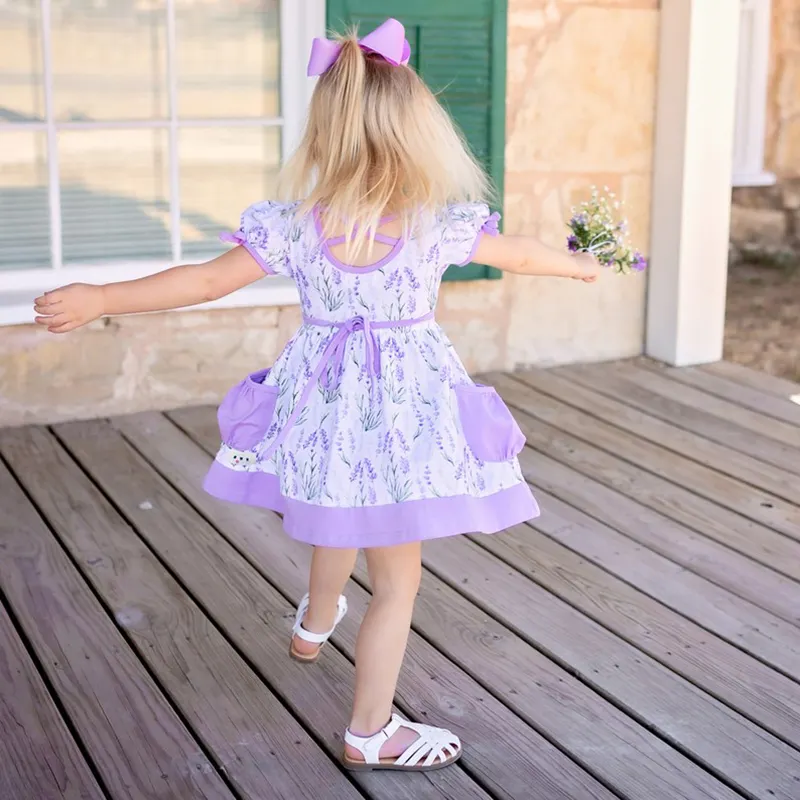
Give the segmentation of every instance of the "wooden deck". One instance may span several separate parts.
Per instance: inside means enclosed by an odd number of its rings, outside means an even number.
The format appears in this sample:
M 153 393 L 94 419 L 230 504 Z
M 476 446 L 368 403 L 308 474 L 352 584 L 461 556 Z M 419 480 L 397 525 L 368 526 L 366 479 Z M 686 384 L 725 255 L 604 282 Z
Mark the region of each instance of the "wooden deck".
M 0 432 L 0 800 L 249 798 L 417 800 L 433 799 L 598 800 L 799 799 L 800 795 L 800 407 L 787 400 L 800 386 L 724 364 L 677 371 L 640 361 L 489 376 L 516 414 L 529 440 L 520 462 L 544 509 L 541 519 L 494 537 L 465 537 L 426 544 L 423 583 L 396 707 L 411 718 L 451 725 L 467 742 L 460 766 L 427 775 L 344 773 L 336 762 L 350 702 L 355 634 L 369 595 L 363 566 L 347 588 L 352 610 L 318 665 L 309 669 L 287 659 L 287 644 L 294 606 L 304 592 L 309 552 L 283 535 L 276 515 L 215 502 L 199 486 L 218 440 L 213 410 L 207 408 Z

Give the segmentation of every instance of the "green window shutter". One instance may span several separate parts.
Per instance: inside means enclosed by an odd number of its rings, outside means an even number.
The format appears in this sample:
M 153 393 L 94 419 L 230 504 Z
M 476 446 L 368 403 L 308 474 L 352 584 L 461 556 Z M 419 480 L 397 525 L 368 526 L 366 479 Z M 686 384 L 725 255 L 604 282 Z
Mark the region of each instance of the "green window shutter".
M 464 133 L 470 146 L 495 183 L 499 198 L 503 197 L 505 129 L 506 27 L 507 0 L 327 0 L 328 28 L 342 31 L 347 25 L 358 23 L 363 35 L 389 17 L 395 17 L 404 23 L 411 48 L 411 64 L 434 91 L 440 93 L 440 98 Z M 471 264 L 464 267 L 448 269 L 444 277 L 448 280 L 469 280 L 500 277 L 501 272 L 479 264 Z

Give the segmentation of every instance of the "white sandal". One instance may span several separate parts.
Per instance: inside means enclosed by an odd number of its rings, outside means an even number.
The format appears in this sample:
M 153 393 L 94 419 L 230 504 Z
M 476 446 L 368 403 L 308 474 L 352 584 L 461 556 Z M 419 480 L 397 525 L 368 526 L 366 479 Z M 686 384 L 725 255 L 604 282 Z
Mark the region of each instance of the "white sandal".
M 297 661 L 304 663 L 314 663 L 319 657 L 321 650 L 345 615 L 348 608 L 347 601 L 344 595 L 340 596 L 337 605 L 337 615 L 333 627 L 325 634 L 312 633 L 301 626 L 309 607 L 309 594 L 307 593 L 302 599 L 297 611 L 294 625 L 292 631 L 292 640 L 290 646 L 290 656 Z M 301 653 L 294 648 L 294 636 L 304 641 L 320 645 L 312 654 Z
M 379 769 L 405 771 L 430 771 L 444 768 L 459 760 L 463 752 L 459 737 L 446 729 L 410 722 L 393 713 L 390 723 L 371 737 L 362 737 L 352 734 L 348 729 L 345 734 L 345 742 L 360 752 L 364 761 L 349 759 L 345 751 L 342 761 L 345 767 L 353 771 Z M 398 757 L 380 758 L 380 750 L 386 741 L 401 728 L 408 728 L 417 733 L 419 737 Z

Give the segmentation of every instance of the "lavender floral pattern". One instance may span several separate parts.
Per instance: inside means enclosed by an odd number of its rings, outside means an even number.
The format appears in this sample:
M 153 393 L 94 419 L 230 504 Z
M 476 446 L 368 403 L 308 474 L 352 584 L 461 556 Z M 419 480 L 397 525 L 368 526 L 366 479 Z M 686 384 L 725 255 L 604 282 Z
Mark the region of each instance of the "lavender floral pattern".
M 336 329 L 304 323 L 273 366 L 266 382 L 279 388 L 276 409 L 260 443 L 245 457 L 223 444 L 216 458 L 231 470 L 272 473 L 280 477 L 282 495 L 302 502 L 335 507 L 362 507 L 460 495 L 486 496 L 523 482 L 518 462 L 484 463 L 475 458 L 465 440 L 453 387 L 471 381 L 443 330 L 433 320 L 406 327 L 373 329 L 379 352 L 380 375 L 372 381 L 365 348 L 365 334 L 359 330 L 348 337 L 339 371 L 318 384 L 275 454 L 264 457 L 276 437 L 283 431 Z M 418 319 L 434 310 L 445 267 L 467 261 L 484 226 L 489 233 L 497 223 L 485 204 L 459 204 L 418 226 L 389 263 L 349 272 L 329 261 L 322 249 L 311 217 L 298 217 L 295 204 L 263 202 L 245 210 L 238 235 L 269 271 L 295 280 L 305 317 L 341 323 L 358 316 L 374 321 Z

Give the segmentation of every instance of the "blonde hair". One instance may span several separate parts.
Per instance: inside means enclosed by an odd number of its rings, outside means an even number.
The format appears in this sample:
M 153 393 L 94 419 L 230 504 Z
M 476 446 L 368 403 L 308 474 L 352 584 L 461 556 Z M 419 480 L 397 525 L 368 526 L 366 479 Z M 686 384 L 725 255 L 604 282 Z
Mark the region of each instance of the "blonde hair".
M 304 135 L 298 148 L 281 173 L 280 186 L 283 194 L 302 201 L 297 213 L 308 213 L 317 206 L 323 213 L 323 234 L 328 237 L 344 226 L 347 259 L 373 247 L 374 235 L 383 214 L 395 214 L 402 220 L 404 236 L 426 212 L 435 213 L 450 203 L 488 199 L 492 193 L 487 176 L 470 151 L 461 133 L 427 86 L 410 67 L 392 65 L 380 57 L 361 50 L 354 30 L 338 39 L 342 48 L 334 65 L 320 77 L 314 91 Z

